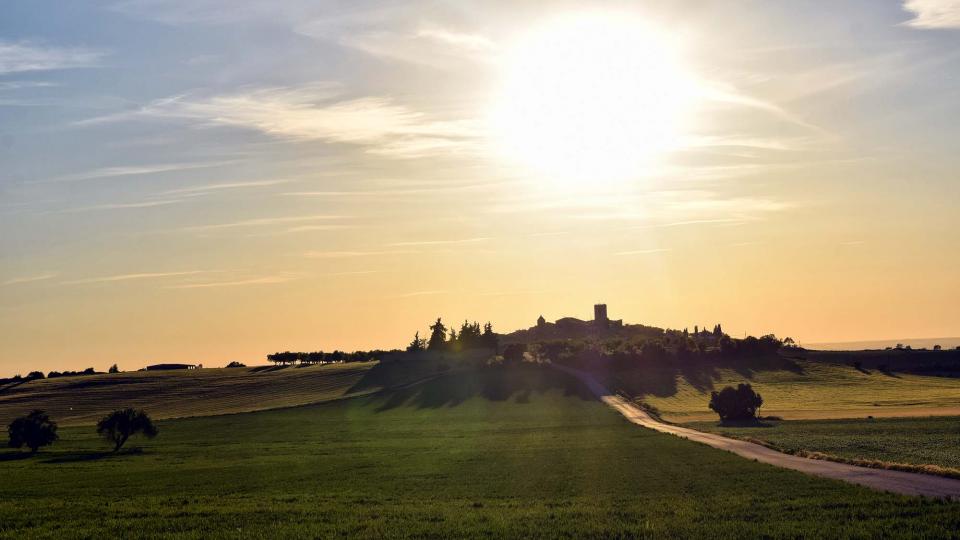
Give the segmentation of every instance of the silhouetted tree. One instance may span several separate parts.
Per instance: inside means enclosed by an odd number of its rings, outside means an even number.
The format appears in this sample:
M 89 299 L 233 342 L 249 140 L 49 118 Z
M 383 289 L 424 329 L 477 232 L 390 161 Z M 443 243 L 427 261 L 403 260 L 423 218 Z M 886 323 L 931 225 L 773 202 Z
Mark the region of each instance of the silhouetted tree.
M 723 336 L 723 332 L 720 324 L 718 323 L 714 328 L 713 332 L 714 336 L 719 338 Z
M 429 327 L 431 332 L 427 347 L 430 350 L 436 351 L 443 350 L 446 346 L 446 338 L 447 330 L 444 324 L 442 323 L 441 318 L 438 317 L 435 323 Z
M 423 351 L 426 346 L 426 340 L 419 337 L 419 332 L 416 332 L 414 340 L 409 344 L 406 350 L 409 352 L 416 352 Z
M 99 421 L 97 425 L 97 433 L 114 445 L 114 452 L 118 451 L 132 435 L 140 433 L 149 438 L 153 438 L 158 434 L 158 430 L 148 415 L 144 411 L 130 408 L 114 411 Z
M 45 375 L 40 371 L 32 371 L 24 378 L 28 381 L 33 380 L 45 379 Z
M 29 447 L 32 453 L 36 453 L 40 447 L 50 445 L 58 439 L 57 430 L 57 424 L 50 419 L 42 410 L 34 410 L 27 415 L 16 419 L 8 425 L 9 447 L 20 449 L 24 446 Z
M 938 351 L 942 350 L 942 349 L 941 345 L 937 344 L 935 344 L 933 348 L 933 350 Z
M 739 384 L 736 389 L 728 386 L 718 392 L 712 392 L 709 407 L 720 416 L 722 422 L 750 420 L 755 419 L 758 411 L 763 402 L 762 397 L 752 389 L 750 384 Z
M 226 365 L 226 368 L 241 368 L 246 367 L 246 365 L 238 361 L 232 361 Z
M 483 346 L 495 352 L 499 349 L 499 342 L 497 334 L 492 331 L 492 324 L 488 321 L 484 326 L 482 337 Z
M 108 370 L 108 373 L 112 374 L 119 373 L 119 369 L 117 364 L 113 364 Z

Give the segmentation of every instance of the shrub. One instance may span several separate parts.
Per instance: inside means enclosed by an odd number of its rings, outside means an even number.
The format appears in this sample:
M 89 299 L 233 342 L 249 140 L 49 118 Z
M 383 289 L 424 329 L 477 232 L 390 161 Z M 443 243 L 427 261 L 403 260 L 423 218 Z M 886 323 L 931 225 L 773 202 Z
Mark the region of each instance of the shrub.
M 236 361 L 232 361 L 226 365 L 226 368 L 239 368 L 246 367 L 246 365 L 240 362 Z
M 114 364 L 109 368 L 108 373 L 112 374 L 119 373 L 119 369 L 117 364 Z
M 118 451 L 131 436 L 140 433 L 149 438 L 153 438 L 158 434 L 158 430 L 148 415 L 144 411 L 130 408 L 114 411 L 98 422 L 97 427 L 97 433 L 114 445 L 114 452 Z
M 712 392 L 709 407 L 720 416 L 721 422 L 755 420 L 757 416 L 757 412 L 763 403 L 762 397 L 752 389 L 750 384 L 739 384 L 736 389 L 730 386 L 726 387 L 719 392 Z
M 526 345 L 522 344 L 510 344 L 505 347 L 503 354 L 504 361 L 507 363 L 519 363 L 523 361 L 524 355 L 527 351 Z
M 34 410 L 26 416 L 16 419 L 8 426 L 9 446 L 17 449 L 27 446 L 34 454 L 40 447 L 50 445 L 58 439 L 57 430 L 57 424 L 51 420 L 42 410 Z
M 32 371 L 26 376 L 26 380 L 35 380 L 44 379 L 45 375 L 40 371 Z

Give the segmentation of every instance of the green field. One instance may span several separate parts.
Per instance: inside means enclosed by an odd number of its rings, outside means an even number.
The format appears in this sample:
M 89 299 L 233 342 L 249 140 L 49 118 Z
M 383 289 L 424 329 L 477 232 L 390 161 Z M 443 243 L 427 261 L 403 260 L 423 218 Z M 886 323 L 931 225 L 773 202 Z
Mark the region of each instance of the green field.
M 701 422 L 689 424 L 695 429 L 723 434 L 729 436 L 762 440 L 791 452 L 802 450 L 830 454 L 852 459 L 864 459 L 920 465 L 933 465 L 960 470 L 960 417 L 933 417 L 929 418 L 896 418 L 767 422 L 771 427 L 732 427 L 720 426 L 715 422 Z
M 0 453 L 0 537 L 92 538 L 111 537 L 233 538 L 248 537 L 646 537 L 881 537 L 895 532 L 902 537 L 949 537 L 960 529 L 960 507 L 953 503 L 890 495 L 759 464 L 688 441 L 636 427 L 585 393 L 578 384 L 555 371 L 529 368 L 493 368 L 448 374 L 418 385 L 376 395 L 302 407 L 225 416 L 161 421 L 158 439 L 134 442 L 141 451 L 112 456 L 89 426 L 61 429 L 62 441 L 32 458 Z
M 351 364 L 335 364 L 320 366 L 276 368 L 269 366 L 245 368 L 184 370 L 177 371 L 135 372 L 37 380 L 0 389 L 0 424 L 5 425 L 14 418 L 36 408 L 45 410 L 64 425 L 93 424 L 111 410 L 121 406 L 133 406 L 149 410 L 156 419 L 253 411 L 318 402 L 343 397 L 377 363 L 367 362 Z
M 867 373 L 842 364 L 798 360 L 772 369 L 718 369 L 677 375 L 660 388 L 633 393 L 638 400 L 655 407 L 666 420 L 679 422 L 716 420 L 716 416 L 708 407 L 711 391 L 740 383 L 749 383 L 765 398 L 761 413 L 791 419 L 851 418 L 873 416 L 922 416 L 960 414 L 960 378 L 938 377 L 896 373 L 888 374 L 873 369 Z M 637 376 L 642 378 L 647 374 L 640 372 Z
M 38 408 L 46 411 L 63 426 L 92 424 L 116 408 L 131 406 L 148 410 L 155 419 L 177 418 L 245 412 L 302 405 L 361 395 L 423 379 L 444 370 L 478 362 L 483 355 L 462 354 L 456 359 L 425 353 L 408 361 L 363 362 L 305 366 L 263 366 L 242 368 L 165 371 L 143 371 L 37 380 L 0 387 L 0 425 L 7 425 L 12 419 Z

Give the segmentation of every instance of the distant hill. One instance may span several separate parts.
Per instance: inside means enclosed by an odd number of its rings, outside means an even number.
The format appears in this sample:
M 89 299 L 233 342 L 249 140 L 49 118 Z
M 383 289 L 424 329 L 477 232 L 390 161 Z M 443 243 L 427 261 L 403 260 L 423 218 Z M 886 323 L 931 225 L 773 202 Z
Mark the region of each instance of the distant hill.
M 842 351 L 854 351 L 876 349 L 884 349 L 888 347 L 896 347 L 897 343 L 906 346 L 910 346 L 915 349 L 926 348 L 932 349 L 936 345 L 941 345 L 944 349 L 960 347 L 960 337 L 945 337 L 943 338 L 918 338 L 879 340 L 811 343 L 804 344 L 808 349 Z
M 614 338 L 656 338 L 664 336 L 664 330 L 660 328 L 638 324 L 623 324 L 619 321 L 586 321 L 571 317 L 564 317 L 552 323 L 544 321 L 527 329 L 522 329 L 501 336 L 501 344 L 522 343 L 531 343 L 542 341 L 592 338 L 604 340 Z

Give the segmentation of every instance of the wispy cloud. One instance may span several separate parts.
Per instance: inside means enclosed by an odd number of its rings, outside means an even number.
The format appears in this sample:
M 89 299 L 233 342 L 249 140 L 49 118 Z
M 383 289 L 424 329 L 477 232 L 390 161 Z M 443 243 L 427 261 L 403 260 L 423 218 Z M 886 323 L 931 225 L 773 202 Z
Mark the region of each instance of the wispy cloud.
M 489 241 L 491 239 L 487 237 L 476 237 L 474 238 L 439 240 L 433 240 L 411 241 L 391 243 L 386 245 L 395 247 L 414 246 L 450 245 L 470 244 Z
M 914 14 L 914 18 L 906 22 L 908 26 L 925 29 L 939 29 L 960 28 L 960 0 L 906 0 L 903 4 L 904 9 Z
M 406 250 L 382 250 L 378 251 L 309 251 L 304 253 L 303 256 L 308 258 L 327 259 L 354 258 L 376 256 L 414 254 L 419 253 L 418 251 Z
M 280 274 L 282 275 L 276 275 L 237 280 L 209 282 L 184 284 L 168 286 L 167 288 L 174 289 L 187 289 L 210 288 L 233 287 L 253 285 L 276 284 L 289 282 L 300 278 L 300 275 Z
M 81 279 L 61 282 L 61 284 L 66 285 L 102 283 L 121 282 L 135 280 L 156 279 L 174 277 L 178 277 L 211 273 L 219 271 L 211 270 L 195 270 L 191 271 L 165 272 L 155 272 L 135 273 L 95 277 Z
M 181 199 L 169 199 L 165 200 L 158 200 L 134 202 L 122 203 L 109 203 L 97 205 L 69 208 L 60 211 L 57 213 L 68 213 L 120 209 L 138 209 L 165 206 L 176 204 L 184 201 Z
M 231 222 L 185 227 L 180 230 L 189 231 L 197 231 L 238 228 L 247 227 L 257 227 L 315 221 L 336 220 L 344 219 L 346 216 L 332 215 L 307 215 L 305 216 L 287 216 L 279 217 L 257 218 Z
M 188 195 L 226 190 L 249 188 L 270 186 L 284 184 L 292 181 L 288 179 L 276 179 L 272 180 L 247 181 L 243 182 L 230 182 L 209 184 L 193 186 L 165 191 L 163 194 L 170 195 L 174 195 L 181 194 Z
M 157 101 L 137 111 L 121 113 L 84 120 L 85 124 L 129 120 L 139 118 L 188 119 L 212 126 L 225 126 L 253 130 L 275 138 L 296 141 L 319 141 L 366 146 L 369 152 L 397 158 L 410 158 L 442 153 L 474 150 L 481 135 L 480 130 L 472 121 L 439 119 L 397 103 L 389 97 L 365 97 L 345 99 L 338 97 L 341 90 L 337 84 L 316 83 L 303 86 L 261 88 L 203 98 L 176 96 Z
M 0 285 L 7 286 L 12 285 L 29 283 L 51 279 L 57 276 L 59 274 L 52 272 L 46 272 L 44 273 L 28 276 L 17 277 L 3 281 Z
M 32 183 L 48 183 L 69 182 L 130 176 L 144 175 L 216 167 L 234 163 L 236 161 L 213 161 L 211 162 L 194 162 L 158 164 L 127 166 L 117 166 L 100 168 L 61 176 L 49 179 L 35 181 Z
M 644 229 L 667 228 L 680 227 L 694 225 L 717 224 L 736 224 L 743 223 L 745 219 L 739 218 L 720 218 L 718 219 L 705 219 L 678 221 L 645 225 L 634 227 L 636 229 Z
M 97 66 L 104 55 L 102 52 L 79 48 L 63 48 L 25 42 L 12 42 L 0 40 L 0 74 L 92 67 Z
M 422 291 L 415 291 L 391 296 L 388 298 L 395 298 L 399 299 L 404 298 L 409 298 L 423 296 L 428 296 L 446 294 L 450 291 L 442 290 L 424 290 Z
M 665 248 L 654 248 L 650 249 L 633 250 L 617 252 L 616 255 L 621 256 L 643 255 L 661 253 L 671 251 L 671 249 Z

